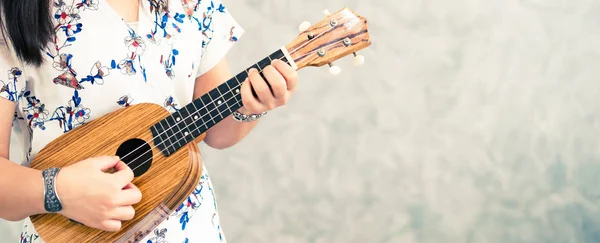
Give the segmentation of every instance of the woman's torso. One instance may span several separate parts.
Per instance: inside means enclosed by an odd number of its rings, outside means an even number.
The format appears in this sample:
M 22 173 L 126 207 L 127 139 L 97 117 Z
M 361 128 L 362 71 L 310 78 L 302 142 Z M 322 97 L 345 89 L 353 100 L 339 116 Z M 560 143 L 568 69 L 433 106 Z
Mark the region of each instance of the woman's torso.
M 178 0 L 170 1 L 168 10 L 157 1 L 142 1 L 138 22 L 130 27 L 104 0 L 88 0 L 83 2 L 73 1 L 55 1 L 53 21 L 57 36 L 44 52 L 46 56 L 45 62 L 40 68 L 24 67 L 20 74 L 14 69 L 7 79 L 9 93 L 11 77 L 16 76 L 18 84 L 14 88 L 13 96 L 18 102 L 12 152 L 22 156 L 21 162 L 26 165 L 36 153 L 55 138 L 83 124 L 117 109 L 144 102 L 160 104 L 170 111 L 174 111 L 191 101 L 195 81 L 204 46 L 212 36 L 211 15 L 219 12 L 219 6 L 199 5 L 197 1 L 188 5 Z M 193 10 L 203 7 L 201 16 Z

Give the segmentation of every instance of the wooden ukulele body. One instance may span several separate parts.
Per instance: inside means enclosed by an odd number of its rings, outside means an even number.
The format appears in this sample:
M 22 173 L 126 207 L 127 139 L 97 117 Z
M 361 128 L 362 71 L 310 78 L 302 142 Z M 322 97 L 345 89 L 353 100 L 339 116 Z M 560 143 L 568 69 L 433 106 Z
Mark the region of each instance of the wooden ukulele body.
M 142 201 L 134 206 L 136 213 L 134 219 L 123 222 L 121 230 L 117 232 L 108 232 L 95 229 L 72 221 L 58 214 L 46 214 L 36 215 L 31 217 L 34 226 L 43 241 L 47 243 L 80 242 L 137 242 L 147 235 L 186 199 L 197 185 L 202 171 L 202 164 L 199 149 L 196 143 L 202 140 L 204 135 L 167 157 L 155 146 L 150 128 L 154 124 L 167 117 L 170 113 L 159 105 L 144 103 L 121 109 L 96 119 L 61 136 L 50 143 L 37 154 L 31 163 L 31 167 L 40 170 L 52 167 L 64 167 L 88 158 L 107 155 L 112 156 L 116 155 L 119 149 L 121 154 L 139 147 L 139 142 L 147 142 L 146 148 L 151 150 L 151 166 L 147 163 L 138 167 L 148 169 L 144 172 L 130 165 L 136 174 L 133 183 L 142 191 Z

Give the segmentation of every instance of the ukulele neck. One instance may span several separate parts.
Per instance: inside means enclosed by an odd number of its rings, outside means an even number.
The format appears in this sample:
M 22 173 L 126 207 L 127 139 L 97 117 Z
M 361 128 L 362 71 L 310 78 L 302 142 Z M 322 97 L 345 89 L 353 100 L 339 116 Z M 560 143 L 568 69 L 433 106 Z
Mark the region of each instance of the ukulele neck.
M 243 106 L 240 90 L 242 84 L 247 77 L 250 69 L 255 68 L 261 73 L 264 68 L 271 64 L 272 60 L 279 59 L 295 68 L 295 65 L 288 53 L 286 48 L 281 48 L 238 74 L 227 81 L 178 110 L 151 127 L 154 142 L 164 155 L 168 156 L 200 136 L 210 128 L 230 115 Z

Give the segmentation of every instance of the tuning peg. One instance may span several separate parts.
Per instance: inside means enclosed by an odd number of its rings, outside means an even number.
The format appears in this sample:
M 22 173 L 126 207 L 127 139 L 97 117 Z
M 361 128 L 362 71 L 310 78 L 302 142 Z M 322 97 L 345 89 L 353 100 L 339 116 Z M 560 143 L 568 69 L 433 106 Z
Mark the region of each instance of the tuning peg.
M 306 31 L 311 25 L 310 22 L 306 21 L 305 21 L 301 23 L 299 27 L 299 31 L 302 32 Z
M 331 14 L 328 9 L 324 9 L 326 10 L 323 10 L 323 14 L 326 16 L 330 16 Z
M 364 56 L 362 55 L 358 55 L 357 53 L 353 53 L 354 55 L 354 57 L 353 62 L 354 66 L 360 66 L 364 64 L 365 60 Z
M 341 68 L 331 63 L 329 63 L 329 73 L 334 76 L 336 76 L 340 74 L 341 72 Z

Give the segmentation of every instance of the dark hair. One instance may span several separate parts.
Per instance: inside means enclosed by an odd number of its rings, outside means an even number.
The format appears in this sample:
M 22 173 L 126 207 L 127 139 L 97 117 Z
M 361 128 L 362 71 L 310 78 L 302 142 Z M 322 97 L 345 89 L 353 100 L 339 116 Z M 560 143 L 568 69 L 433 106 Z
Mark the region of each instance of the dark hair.
M 0 0 L 0 6 L 2 17 L 0 20 L 0 27 L 3 31 L 3 37 L 6 43 L 10 43 L 5 39 L 8 37 L 17 56 L 23 62 L 37 66 L 43 64 L 43 53 L 42 51 L 53 38 L 54 33 L 52 23 L 52 18 L 50 13 L 51 9 L 51 0 Z

